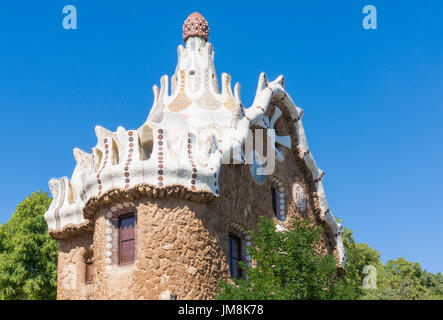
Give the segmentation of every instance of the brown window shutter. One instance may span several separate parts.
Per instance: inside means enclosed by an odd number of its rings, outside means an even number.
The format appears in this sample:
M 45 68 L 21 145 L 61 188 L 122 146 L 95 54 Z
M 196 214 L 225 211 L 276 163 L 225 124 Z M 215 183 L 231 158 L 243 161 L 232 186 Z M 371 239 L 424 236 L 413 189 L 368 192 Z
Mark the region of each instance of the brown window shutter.
M 130 263 L 135 261 L 135 214 L 129 214 L 120 217 L 119 225 L 120 241 L 120 264 Z
M 87 284 L 91 284 L 93 282 L 94 272 L 93 264 L 92 260 L 89 259 L 86 264 L 86 282 Z

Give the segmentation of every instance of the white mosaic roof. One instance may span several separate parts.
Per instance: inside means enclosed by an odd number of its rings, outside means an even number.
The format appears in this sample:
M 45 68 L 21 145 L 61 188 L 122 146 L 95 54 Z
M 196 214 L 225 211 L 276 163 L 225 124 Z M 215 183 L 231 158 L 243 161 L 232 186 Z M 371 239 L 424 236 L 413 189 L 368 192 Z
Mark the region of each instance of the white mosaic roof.
M 231 87 L 231 76 L 225 73 L 222 74 L 222 87 L 220 91 L 214 64 L 214 53 L 212 44 L 199 37 L 191 37 L 186 40 L 185 47 L 178 46 L 178 63 L 175 73 L 171 79 L 171 94 L 169 94 L 169 79 L 166 75 L 161 78 L 161 87 L 153 86 L 154 102 L 147 120 L 139 129 L 127 130 L 122 127 L 113 132 L 99 126 L 95 128 L 98 141 L 90 154 L 78 149 L 74 149 L 74 154 L 77 164 L 71 178 L 51 179 L 49 185 L 54 200 L 45 215 L 50 230 L 61 230 L 68 225 L 79 225 L 85 222 L 82 209 L 91 197 L 99 197 L 111 189 L 120 188 L 126 190 L 141 184 L 163 187 L 174 185 L 182 186 L 192 191 L 207 191 L 219 197 L 218 176 L 222 165 L 233 151 L 236 162 L 244 164 L 247 157 L 242 149 L 251 126 L 264 128 L 270 130 L 285 111 L 292 119 L 297 136 L 298 147 L 316 182 L 317 192 L 322 213 L 336 238 L 341 261 L 344 265 L 345 255 L 340 235 L 341 229 L 330 212 L 322 185 L 323 172 L 317 168 L 315 161 L 309 150 L 301 120 L 303 111 L 295 105 L 284 89 L 284 79 L 282 75 L 272 82 L 268 82 L 264 74 L 260 75 L 256 96 L 251 107 L 244 109 L 240 97 L 240 85 L 236 83 L 233 94 Z M 273 146 L 277 161 L 285 161 L 281 148 L 291 148 L 291 139 L 289 135 L 283 136 L 276 135 Z M 267 112 L 271 105 L 278 106 L 270 117 Z

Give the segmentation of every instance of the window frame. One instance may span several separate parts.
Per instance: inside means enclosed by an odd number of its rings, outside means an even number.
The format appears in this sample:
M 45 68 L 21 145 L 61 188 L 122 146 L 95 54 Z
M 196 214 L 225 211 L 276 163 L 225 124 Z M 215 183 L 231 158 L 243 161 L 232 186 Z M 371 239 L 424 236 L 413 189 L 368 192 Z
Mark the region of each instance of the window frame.
M 118 220 L 117 224 L 118 230 L 118 265 L 127 265 L 135 263 L 136 259 L 136 250 L 137 246 L 136 233 L 136 216 L 135 212 L 127 212 L 129 213 L 122 214 L 118 216 Z M 122 262 L 122 243 L 125 242 L 130 241 L 132 240 L 134 244 L 134 256 L 133 260 L 124 262 Z M 122 221 L 126 219 L 130 219 L 131 217 L 133 220 L 134 235 L 132 239 L 130 239 L 122 240 Z
M 277 190 L 272 184 L 271 186 L 271 198 L 272 206 L 274 213 L 275 217 L 279 220 L 280 220 L 279 208 L 278 201 L 278 197 Z
M 245 274 L 244 270 L 240 267 L 239 262 L 243 262 L 244 261 L 243 256 L 243 242 L 241 238 L 237 235 L 233 233 L 229 232 L 228 235 L 228 258 L 229 270 L 231 278 L 238 278 L 236 279 L 244 278 L 244 274 Z M 237 243 L 237 249 L 238 255 L 237 257 L 233 257 L 233 249 L 232 245 L 233 241 L 231 240 L 235 240 Z M 234 266 L 234 262 L 236 262 L 235 265 L 237 270 L 235 270 L 237 275 L 233 277 Z
M 86 284 L 92 284 L 94 279 L 94 274 L 93 261 L 92 259 L 88 259 L 86 262 L 85 279 Z

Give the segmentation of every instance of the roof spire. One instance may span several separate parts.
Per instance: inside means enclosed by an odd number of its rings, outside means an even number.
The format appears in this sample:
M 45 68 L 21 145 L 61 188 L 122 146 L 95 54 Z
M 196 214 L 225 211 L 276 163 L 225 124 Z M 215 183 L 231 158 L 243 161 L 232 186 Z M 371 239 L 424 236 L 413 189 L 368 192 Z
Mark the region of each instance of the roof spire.
M 207 22 L 205 18 L 198 12 L 194 12 L 188 16 L 183 25 L 183 37 L 184 43 L 190 37 L 196 36 L 202 38 L 206 41 L 208 41 L 209 35 L 209 27 Z

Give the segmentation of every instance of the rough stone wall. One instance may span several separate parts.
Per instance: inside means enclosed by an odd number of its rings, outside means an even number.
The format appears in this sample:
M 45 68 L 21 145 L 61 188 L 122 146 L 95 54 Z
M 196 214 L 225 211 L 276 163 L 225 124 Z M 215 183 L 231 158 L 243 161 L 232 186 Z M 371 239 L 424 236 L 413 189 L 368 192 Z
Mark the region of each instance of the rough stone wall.
M 58 271 L 57 292 L 57 299 L 68 299 L 77 300 L 90 299 L 92 295 L 92 284 L 86 284 L 86 260 L 93 255 L 92 249 L 93 237 L 93 233 L 84 233 L 72 238 L 62 239 L 59 240 Z
M 271 218 L 283 227 L 289 228 L 293 219 L 307 218 L 317 225 L 321 225 L 325 230 L 322 243 L 317 250 L 321 253 L 334 253 L 326 225 L 319 216 L 315 204 L 312 183 L 308 183 L 302 168 L 296 167 L 297 157 L 293 152 L 287 151 L 285 163 L 278 163 L 274 174 L 265 178 L 263 184 L 256 183 L 251 176 L 249 166 L 239 165 L 224 165 L 219 178 L 221 197 L 209 203 L 188 201 L 176 198 L 153 199 L 142 196 L 131 203 L 119 204 L 119 213 L 135 212 L 137 221 L 136 226 L 137 241 L 135 263 L 121 266 L 116 258 L 118 245 L 116 241 L 109 242 L 106 238 L 110 233 L 106 231 L 116 223 L 110 220 L 111 209 L 118 204 L 112 203 L 97 210 L 93 240 L 95 274 L 93 284 L 85 285 L 85 254 L 91 243 L 91 237 L 78 237 L 60 242 L 58 299 L 169 299 L 171 294 L 177 295 L 177 299 L 211 299 L 215 297 L 219 279 L 229 279 L 227 251 L 228 245 L 227 240 L 228 232 L 234 232 L 247 243 L 245 231 L 254 229 L 261 215 Z M 272 178 L 276 178 L 282 184 L 285 202 L 286 220 L 282 222 L 276 219 L 272 208 L 271 189 Z M 74 265 L 77 271 L 77 287 L 73 290 L 60 285 L 64 280 L 61 271 L 68 265 Z M 306 209 L 303 213 L 295 204 L 292 194 L 292 187 L 295 182 L 304 188 L 307 199 Z M 109 243 L 113 244 L 112 256 L 105 254 L 109 250 Z M 115 229 L 111 235 L 116 236 Z M 117 217 L 114 211 L 112 218 Z

